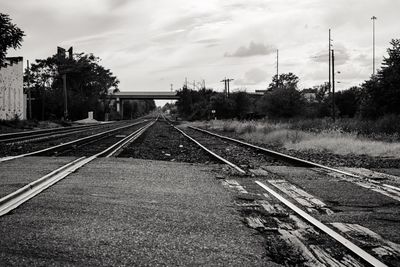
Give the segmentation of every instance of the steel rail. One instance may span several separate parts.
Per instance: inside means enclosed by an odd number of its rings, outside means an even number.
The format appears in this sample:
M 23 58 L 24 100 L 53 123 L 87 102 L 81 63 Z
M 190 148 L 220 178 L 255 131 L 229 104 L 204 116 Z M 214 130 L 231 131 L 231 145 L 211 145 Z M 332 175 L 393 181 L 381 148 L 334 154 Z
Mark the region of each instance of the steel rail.
M 159 119 L 157 119 L 143 127 L 137 131 L 128 136 L 129 138 L 126 139 L 126 141 L 119 145 L 115 148 L 106 156 L 104 157 L 108 158 L 113 156 L 117 156 L 123 149 L 125 147 L 136 140 L 137 139 L 149 128 Z
M 343 245 L 348 249 L 361 258 L 373 266 L 388 266 L 382 262 L 349 240 L 330 228 L 307 213 L 295 205 L 275 191 L 263 183 L 259 181 L 255 181 L 256 185 L 257 184 L 284 204 L 289 208 L 311 224 L 337 241 Z
M 3 141 L 4 139 L 11 138 L 15 137 L 15 138 L 27 136 L 34 134 L 53 133 L 69 129 L 77 129 L 94 126 L 95 125 L 79 125 L 77 126 L 63 127 L 51 128 L 45 129 L 33 130 L 27 131 L 15 132 L 0 134 L 0 140 Z
M 246 171 L 242 169 L 236 165 L 230 162 L 214 152 L 209 149 L 193 138 L 186 133 L 182 130 L 178 128 L 170 123 L 169 123 L 171 127 L 172 127 L 182 134 L 182 135 L 186 137 L 190 140 L 196 144 L 205 151 L 214 157 L 226 164 L 235 169 L 242 174 L 246 174 Z
M 89 140 L 97 138 L 123 129 L 128 128 L 141 123 L 146 122 L 144 121 L 140 121 L 132 124 L 127 125 L 114 129 L 96 134 L 75 140 L 65 143 L 54 146 L 40 150 L 27 153 L 14 156 L 9 156 L 0 158 L 0 162 L 3 162 L 20 158 L 28 156 L 40 154 L 46 152 L 64 147 L 67 147 L 71 145 L 80 143 Z
M 120 145 L 125 143 L 128 140 L 135 136 L 139 133 L 144 133 L 143 128 L 148 129 L 150 124 L 155 122 L 150 122 L 117 142 L 106 149 L 96 154 L 89 157 L 82 157 L 70 162 L 46 175 L 28 184 L 14 192 L 0 199 L 0 216 L 6 214 L 40 193 L 85 165 L 99 157 L 103 155 L 108 153 L 112 155 Z
M 53 132 L 49 132 L 37 134 L 18 137 L 5 139 L 0 140 L 0 143 L 6 143 L 6 145 L 8 145 L 18 143 L 23 143 L 32 142 L 40 140 L 47 139 L 64 136 L 69 135 L 74 133 L 87 131 L 93 129 L 100 128 L 105 125 L 89 125 L 91 126 L 87 126 L 80 128 L 76 128 L 72 129 L 70 128 Z
M 301 163 L 327 170 L 345 175 L 354 178 L 371 181 L 368 177 L 365 177 L 341 170 L 313 162 L 305 160 L 285 154 L 258 146 L 242 141 L 232 138 L 217 134 L 203 129 L 191 126 L 187 126 L 190 128 L 216 137 L 234 142 L 246 146 L 271 154 L 276 155 L 282 158 L 287 158 L 293 161 L 301 162 Z M 395 186 L 386 184 L 382 184 L 382 188 L 384 189 L 386 188 L 398 191 L 400 192 L 400 188 Z
M 268 149 L 255 145 L 242 141 L 215 133 L 199 128 L 191 126 L 187 126 L 191 129 L 205 133 L 216 137 L 234 142 L 245 146 L 254 148 L 255 149 L 260 150 L 266 153 L 286 159 L 304 164 L 311 166 L 320 168 L 338 173 L 349 176 L 355 178 L 362 178 L 361 176 L 348 172 L 337 169 L 323 165 L 317 163 L 302 159 L 292 156 L 275 151 Z

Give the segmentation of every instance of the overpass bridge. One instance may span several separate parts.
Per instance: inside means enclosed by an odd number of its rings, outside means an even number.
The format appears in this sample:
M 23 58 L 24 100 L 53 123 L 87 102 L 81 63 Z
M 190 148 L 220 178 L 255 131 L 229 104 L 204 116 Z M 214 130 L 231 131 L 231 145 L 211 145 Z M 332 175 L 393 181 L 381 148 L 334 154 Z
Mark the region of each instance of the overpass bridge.
M 179 96 L 177 96 L 177 92 L 155 91 L 125 91 L 121 92 L 117 92 L 109 96 L 111 99 L 115 99 L 117 103 L 117 112 L 121 113 L 122 115 L 122 109 L 123 107 L 122 102 L 125 100 L 144 100 L 148 99 L 159 100 L 175 100 L 179 99 Z

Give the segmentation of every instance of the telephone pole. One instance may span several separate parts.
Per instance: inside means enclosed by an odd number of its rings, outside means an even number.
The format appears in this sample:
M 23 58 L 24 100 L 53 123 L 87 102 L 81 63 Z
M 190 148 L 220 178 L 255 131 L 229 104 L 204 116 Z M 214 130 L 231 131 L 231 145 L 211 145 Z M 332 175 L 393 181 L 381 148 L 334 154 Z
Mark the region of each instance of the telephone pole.
M 335 73 L 334 66 L 335 68 L 334 57 L 334 49 L 331 50 L 332 54 L 332 114 L 333 122 L 335 122 Z
M 31 121 L 32 117 L 32 100 L 30 84 L 30 69 L 29 60 L 27 60 L 27 78 L 28 100 L 29 98 L 28 105 L 29 105 L 28 109 L 29 115 L 28 117 Z
M 225 76 L 225 79 L 220 82 L 224 82 L 224 93 L 229 99 L 230 89 L 230 82 L 234 80 L 235 79 L 229 79 L 228 77 L 228 80 Z
M 378 18 L 374 16 L 371 19 L 373 23 L 373 72 L 372 74 L 374 77 L 375 73 L 375 20 Z
M 63 84 L 64 100 L 64 119 L 67 120 L 68 120 L 68 103 L 67 86 L 67 76 L 65 72 L 62 76 Z
M 63 68 L 58 70 L 61 75 L 63 82 L 64 103 L 64 119 L 67 120 L 68 120 L 68 102 L 67 83 L 67 74 L 68 70 L 67 68 L 66 70 L 64 65 Z M 66 56 L 65 58 L 66 51 L 64 48 L 58 47 L 57 48 L 57 53 L 58 59 L 63 63 L 61 64 L 65 64 Z M 68 57 L 71 61 L 73 58 L 73 49 L 71 46 L 68 50 L 69 57 Z

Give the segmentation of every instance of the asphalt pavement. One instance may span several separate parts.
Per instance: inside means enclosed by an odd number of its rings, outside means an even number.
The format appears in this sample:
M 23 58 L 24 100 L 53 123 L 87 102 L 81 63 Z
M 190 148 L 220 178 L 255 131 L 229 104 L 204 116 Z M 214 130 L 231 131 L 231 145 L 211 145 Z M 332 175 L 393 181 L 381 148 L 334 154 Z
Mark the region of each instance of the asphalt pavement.
M 0 266 L 186 266 L 190 265 L 223 266 L 274 266 L 265 256 L 265 240 L 254 230 L 246 226 L 234 205 L 234 195 L 216 179 L 218 166 L 124 158 L 98 159 L 72 174 L 51 188 L 43 192 L 7 215 L 0 218 Z

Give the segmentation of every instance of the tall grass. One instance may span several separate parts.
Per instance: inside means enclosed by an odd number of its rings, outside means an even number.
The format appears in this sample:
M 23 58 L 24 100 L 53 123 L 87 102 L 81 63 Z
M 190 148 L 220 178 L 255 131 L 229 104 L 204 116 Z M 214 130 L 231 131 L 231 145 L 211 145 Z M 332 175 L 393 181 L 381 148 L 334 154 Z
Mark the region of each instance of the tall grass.
M 206 128 L 215 131 L 234 133 L 244 140 L 254 143 L 281 146 L 287 149 L 302 151 L 311 150 L 344 155 L 354 154 L 355 155 L 367 155 L 377 157 L 389 157 L 400 158 L 400 144 L 397 132 L 390 134 L 384 131 L 378 131 L 379 125 L 371 126 L 372 122 L 364 122 L 345 120 L 340 121 L 333 124 L 327 120 L 308 120 L 288 122 L 255 121 L 217 120 L 206 122 L 194 122 L 192 125 Z M 389 122 L 376 122 L 376 124 L 386 124 Z M 368 130 L 364 129 L 367 125 L 371 125 Z

